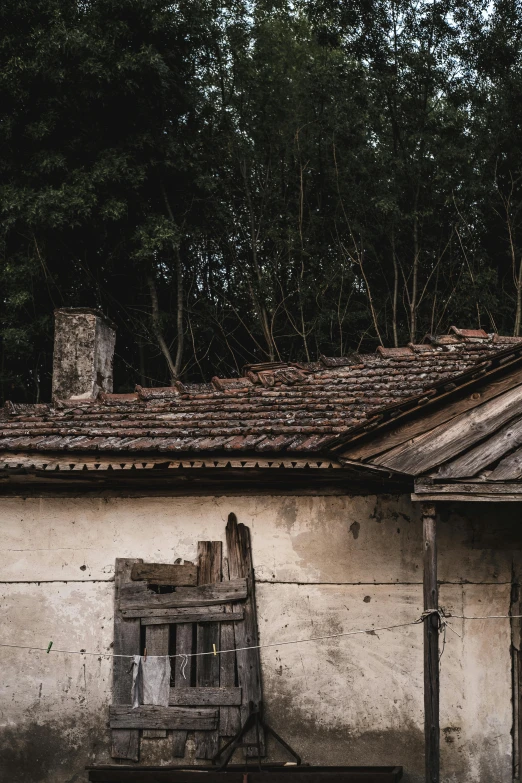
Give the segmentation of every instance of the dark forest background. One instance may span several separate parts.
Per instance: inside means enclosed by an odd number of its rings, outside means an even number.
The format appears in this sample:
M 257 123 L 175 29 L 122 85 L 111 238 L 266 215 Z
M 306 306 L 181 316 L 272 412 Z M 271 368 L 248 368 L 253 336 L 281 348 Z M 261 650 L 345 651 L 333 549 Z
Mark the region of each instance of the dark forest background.
M 522 7 L 518 0 L 296 0 L 292 2 L 189 0 L 2 0 L 0 7 L 0 399 L 49 400 L 54 307 L 98 306 L 118 324 L 114 390 L 130 391 L 136 382 L 149 386 L 238 374 L 245 363 L 275 360 L 296 361 L 417 341 L 455 325 L 519 335 L 522 331 Z

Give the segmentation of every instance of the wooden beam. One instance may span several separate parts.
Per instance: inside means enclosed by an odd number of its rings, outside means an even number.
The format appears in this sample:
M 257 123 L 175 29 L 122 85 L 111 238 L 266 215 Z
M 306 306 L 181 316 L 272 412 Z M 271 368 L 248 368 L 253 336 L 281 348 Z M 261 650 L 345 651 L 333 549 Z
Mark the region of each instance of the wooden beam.
M 303 765 L 298 767 L 277 765 L 268 765 L 260 770 L 251 762 L 247 768 L 242 764 L 229 764 L 224 772 L 212 767 L 186 767 L 176 768 L 171 766 L 113 767 L 100 766 L 96 767 L 87 767 L 90 783 L 197 783 L 223 783 L 223 779 L 230 783 L 244 783 L 246 774 L 248 783 L 264 783 L 268 780 L 272 783 L 398 783 L 402 779 L 403 767 L 372 767 L 310 767 Z
M 229 611 L 233 611 L 242 614 L 243 610 L 242 605 L 224 604 L 217 604 L 208 606 L 169 608 L 133 609 L 125 609 L 121 611 L 122 617 L 129 618 L 149 618 L 164 618 L 164 622 L 173 623 L 178 623 L 206 622 L 208 617 L 220 616 Z M 217 621 L 212 618 L 212 622 Z
M 461 414 L 449 422 L 441 425 L 375 458 L 375 464 L 382 465 L 397 471 L 415 476 L 419 475 L 451 459 L 495 432 L 509 422 L 518 417 L 520 405 L 522 401 L 522 386 L 519 386 L 487 402 L 474 409 Z
M 522 445 L 522 417 L 511 422 L 487 439 L 450 462 L 443 464 L 434 475 L 437 479 L 442 478 L 452 479 L 473 477 L 513 449 Z
M 109 707 L 110 728 L 139 729 L 167 729 L 208 730 L 217 729 L 218 711 L 213 709 L 200 709 L 179 707 L 143 706 L 138 707 L 114 705 Z
M 228 738 L 235 736 L 241 728 L 240 706 L 221 706 L 219 718 L 219 735 Z M 225 653 L 220 655 L 220 686 L 225 687 L 234 687 L 236 683 L 236 653 Z M 220 623 L 220 650 L 232 650 L 236 647 L 233 612 L 234 606 L 230 604 L 226 608 L 226 614 L 230 622 Z M 222 580 L 227 582 L 230 578 L 228 555 L 223 561 Z
M 237 706 L 241 705 L 242 693 L 241 688 L 237 687 L 175 687 L 170 690 L 169 706 Z
M 335 459 L 320 454 L 308 457 L 285 456 L 279 455 L 264 457 L 259 456 L 238 458 L 230 456 L 222 457 L 209 456 L 203 459 L 182 458 L 175 460 L 153 457 L 143 458 L 121 454 L 114 456 L 101 458 L 99 453 L 70 453 L 65 459 L 63 452 L 49 453 L 12 452 L 3 450 L 0 454 L 0 470 L 10 470 L 23 469 L 62 473 L 70 473 L 74 471 L 87 471 L 98 474 L 108 471 L 115 471 L 133 474 L 137 471 L 156 471 L 159 465 L 162 470 L 171 472 L 185 469 L 192 470 L 206 469 L 210 470 L 256 468 L 264 470 L 276 470 L 284 467 L 290 470 L 301 469 L 318 469 L 322 470 L 341 469 L 342 465 Z
M 141 580 L 160 585 L 187 586 L 195 586 L 197 583 L 197 568 L 193 563 L 179 564 L 147 563 L 136 563 L 133 567 L 131 573 L 131 579 L 134 581 Z
M 184 655 L 190 655 L 193 651 L 192 625 L 189 621 L 175 625 L 175 652 L 177 656 Z M 190 686 L 191 680 L 191 666 L 188 658 L 176 657 L 174 660 L 174 682 L 175 688 Z M 187 735 L 186 731 L 178 730 L 172 732 L 172 752 L 174 757 L 183 758 L 185 754 Z
M 456 492 L 464 494 L 483 493 L 498 495 L 507 494 L 522 494 L 522 482 L 489 482 L 487 479 L 474 481 L 447 483 L 435 483 L 425 484 L 421 482 L 416 482 L 415 487 L 416 494 L 429 493 L 439 493 L 443 494 Z
M 419 480 L 415 484 L 415 490 L 411 497 L 413 501 L 429 502 L 438 501 L 510 501 L 522 502 L 522 482 L 492 482 L 485 480 L 461 483 L 425 483 Z
M 243 524 L 238 524 L 236 514 L 231 512 L 228 517 L 226 532 L 230 583 L 241 577 L 247 578 L 249 583 L 249 598 L 245 605 L 245 614 L 244 621 L 235 623 L 235 641 L 237 648 L 251 648 L 236 651 L 238 682 L 242 688 L 243 700 L 241 711 L 241 720 L 243 724 L 250 713 L 250 705 L 258 709 L 262 702 L 261 669 L 259 650 L 258 631 L 255 597 L 255 585 L 250 530 Z M 244 742 L 256 742 L 255 730 L 250 729 L 244 736 Z M 262 755 L 265 755 L 265 744 L 264 731 L 261 731 Z M 255 748 L 246 748 L 247 757 L 255 755 Z
M 357 460 L 364 460 L 385 452 L 439 425 L 449 421 L 461 413 L 470 410 L 503 393 L 522 384 L 522 369 L 518 369 L 508 375 L 491 381 L 483 388 L 476 388 L 464 397 L 453 402 L 448 402 L 446 398 L 456 393 L 452 392 L 435 398 L 423 406 L 408 410 L 401 414 L 400 418 L 416 413 L 419 415 L 413 420 L 408 420 L 397 424 L 395 419 L 395 426 L 390 422 L 386 430 L 373 435 L 362 432 L 354 442 L 346 444 L 346 451 L 340 451 L 341 457 Z M 476 387 L 478 381 L 474 380 L 470 384 Z M 460 391 L 465 391 L 465 387 Z
M 230 614 L 225 614 L 222 612 L 217 612 L 205 614 L 201 614 L 195 613 L 191 615 L 181 616 L 176 616 L 170 617 L 167 613 L 162 617 L 156 615 L 141 618 L 141 625 L 149 626 L 152 625 L 158 625 L 165 622 L 172 624 L 192 623 L 196 623 L 200 624 L 205 623 L 220 623 L 231 620 L 236 621 L 241 621 L 244 617 L 244 610 L 240 608 Z M 140 611 L 138 610 L 128 610 L 131 611 Z
M 198 541 L 198 571 L 197 576 L 198 586 L 221 584 L 222 574 L 222 541 Z M 200 691 L 209 688 L 214 689 L 219 686 L 219 664 L 220 658 L 216 655 L 202 655 L 196 658 L 196 686 L 200 686 Z M 195 732 L 195 758 L 212 759 L 218 750 L 219 736 L 217 730 L 213 732 Z M 197 626 L 197 653 L 209 652 L 219 647 L 219 625 L 206 623 Z
M 136 582 L 123 585 L 120 594 L 120 609 L 145 609 L 191 607 L 215 605 L 230 601 L 243 600 L 247 598 L 247 580 L 239 578 L 230 581 L 193 587 L 178 587 L 175 593 L 165 594 L 157 594 L 149 590 L 145 584 Z
M 485 490 L 475 492 L 477 494 L 461 494 L 455 493 L 440 495 L 434 493 L 419 495 L 411 494 L 411 501 L 432 502 L 437 502 L 441 501 L 448 502 L 522 502 L 522 495 L 518 494 L 505 494 L 501 495 L 487 494 Z
M 493 481 L 503 481 L 507 480 L 514 481 L 522 477 L 522 449 L 519 449 L 505 457 L 499 462 L 497 466 L 488 477 L 488 480 Z
M 440 783 L 440 737 L 439 714 L 439 649 L 438 645 L 439 629 L 439 614 L 433 613 L 424 616 L 424 698 L 425 720 L 425 783 Z M 424 570 L 423 581 L 424 611 L 438 610 L 437 557 L 435 506 L 425 504 L 422 508 L 423 530 Z

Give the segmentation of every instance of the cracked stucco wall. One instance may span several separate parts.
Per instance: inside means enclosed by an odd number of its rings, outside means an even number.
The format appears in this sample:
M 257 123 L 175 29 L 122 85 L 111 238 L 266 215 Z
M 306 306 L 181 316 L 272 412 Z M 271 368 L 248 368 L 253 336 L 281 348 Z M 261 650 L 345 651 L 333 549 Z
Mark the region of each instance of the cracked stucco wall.
M 258 497 L 96 499 L 92 498 L 0 498 L 0 605 L 3 643 L 44 646 L 52 639 L 56 648 L 110 651 L 112 639 L 113 575 L 115 557 L 141 557 L 148 561 L 171 562 L 178 557 L 195 560 L 197 539 L 223 539 L 229 511 L 252 529 L 261 642 L 268 643 L 406 622 L 418 617 L 422 609 L 421 525 L 418 511 L 407 497 Z M 265 702 L 271 724 L 312 764 L 403 764 L 407 783 L 423 781 L 422 627 L 418 626 L 305 644 L 271 647 L 262 651 Z M 110 701 L 111 661 L 103 658 L 0 648 L 0 771 L 13 783 L 81 783 L 85 763 L 108 763 L 107 705 Z M 446 635 L 441 674 L 442 778 L 447 783 L 512 781 L 512 727 L 510 629 L 508 621 L 454 621 Z M 442 605 L 459 614 L 508 614 L 512 579 L 519 581 L 521 539 L 515 504 L 444 509 L 439 525 L 439 573 Z M 168 739 L 142 741 L 143 763 L 171 762 Z

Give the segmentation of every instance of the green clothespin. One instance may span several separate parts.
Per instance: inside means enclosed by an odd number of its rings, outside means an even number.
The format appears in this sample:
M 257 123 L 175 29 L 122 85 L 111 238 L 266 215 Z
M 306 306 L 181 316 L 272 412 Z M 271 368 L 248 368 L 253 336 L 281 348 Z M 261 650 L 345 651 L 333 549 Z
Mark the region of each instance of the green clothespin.
M 53 641 L 50 641 L 47 648 L 47 653 L 49 653 L 52 647 L 53 643 Z

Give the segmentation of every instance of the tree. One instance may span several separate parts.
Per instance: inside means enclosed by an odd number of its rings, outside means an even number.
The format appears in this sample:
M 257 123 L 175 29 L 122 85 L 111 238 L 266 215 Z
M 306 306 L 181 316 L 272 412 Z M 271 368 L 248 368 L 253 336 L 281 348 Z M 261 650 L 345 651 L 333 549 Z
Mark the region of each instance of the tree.
M 314 361 L 320 355 L 421 340 L 426 332 L 443 331 L 453 324 L 522 332 L 522 206 L 520 150 L 520 0 L 413 2 L 409 0 L 356 0 L 348 5 L 332 0 L 255 0 L 183 0 L 175 5 L 154 0 L 6 0 L 0 9 L 0 206 L 2 237 L 0 264 L 0 396 L 36 401 L 50 398 L 53 306 L 98 306 L 118 322 L 116 386 L 126 392 L 136 383 L 159 385 L 239 372 L 245 363 L 260 361 Z

